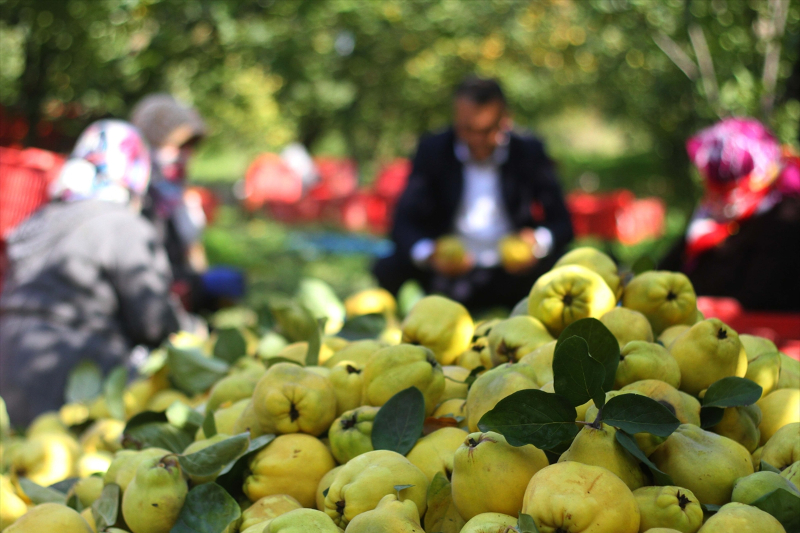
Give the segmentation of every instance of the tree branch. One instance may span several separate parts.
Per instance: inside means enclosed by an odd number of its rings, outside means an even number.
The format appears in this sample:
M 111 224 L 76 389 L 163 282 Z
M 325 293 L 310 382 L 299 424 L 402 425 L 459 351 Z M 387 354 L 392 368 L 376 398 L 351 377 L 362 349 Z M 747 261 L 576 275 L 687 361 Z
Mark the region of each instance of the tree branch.
M 763 37 L 767 42 L 764 61 L 764 68 L 762 76 L 762 83 L 764 90 L 761 100 L 761 110 L 764 118 L 768 118 L 772 111 L 775 100 L 775 90 L 777 82 L 781 50 L 781 41 L 785 31 L 785 25 L 788 13 L 789 0 L 770 0 L 771 19 L 766 22 L 768 29 Z
M 718 96 L 718 87 L 711 54 L 705 37 L 702 29 L 698 24 L 693 24 L 688 28 L 689 35 L 698 63 L 701 76 L 707 99 L 717 114 L 719 115 Z
M 675 41 L 665 34 L 661 33 L 657 33 L 652 36 L 653 41 L 686 76 L 691 80 L 696 80 L 699 75 L 699 71 L 697 66 L 692 60 Z

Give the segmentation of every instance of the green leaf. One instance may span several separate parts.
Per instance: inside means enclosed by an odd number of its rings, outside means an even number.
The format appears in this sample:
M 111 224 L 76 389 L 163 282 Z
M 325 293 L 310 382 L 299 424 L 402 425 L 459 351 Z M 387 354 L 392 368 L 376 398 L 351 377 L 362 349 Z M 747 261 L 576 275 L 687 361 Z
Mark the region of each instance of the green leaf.
M 120 486 L 114 483 L 111 483 L 104 486 L 100 496 L 91 506 L 93 516 L 95 520 L 98 531 L 102 531 L 106 528 L 112 526 L 117 522 L 118 516 L 121 493 Z
M 193 476 L 203 477 L 213 475 L 221 471 L 229 462 L 234 460 L 246 452 L 249 444 L 249 433 L 242 433 L 214 444 L 189 455 L 180 455 L 178 459 L 184 472 Z
M 772 472 L 780 474 L 781 472 L 779 469 L 766 462 L 762 460 L 760 462 L 760 470 L 758 471 L 765 471 Z
M 575 423 L 577 412 L 570 402 L 562 396 L 535 389 L 519 390 L 503 399 L 480 419 L 478 426 L 481 431 L 494 431 L 502 434 L 512 446 L 521 446 L 532 444 L 541 449 L 551 449 L 566 440 L 571 440 L 580 432 Z
M 192 394 L 202 393 L 209 389 L 214 383 L 226 375 L 229 368 L 228 364 L 221 360 L 205 357 L 199 349 L 195 348 L 179 349 L 169 344 L 168 349 L 168 364 L 170 368 L 170 373 L 176 386 L 183 391 Z
M 327 488 L 322 491 L 323 498 L 324 497 L 326 497 L 330 489 L 330 487 Z
M 788 533 L 795 533 L 800 531 L 800 496 L 783 488 L 779 488 L 763 496 L 750 504 L 770 514 L 780 522 Z
M 194 434 L 182 429 L 178 428 L 167 422 L 151 422 L 135 426 L 132 430 L 124 432 L 124 442 L 134 445 L 137 449 L 141 449 L 151 447 L 158 447 L 166 449 L 177 454 L 181 453 L 190 444 L 194 441 Z
M 589 346 L 589 353 L 591 357 L 602 363 L 605 369 L 605 376 L 603 386 L 603 390 L 607 392 L 613 389 L 616 371 L 619 363 L 620 355 L 619 343 L 610 331 L 598 320 L 594 318 L 586 318 L 575 321 L 565 328 L 559 337 L 556 346 L 557 351 L 560 344 L 571 337 L 576 336 L 583 338 Z
M 224 328 L 216 330 L 217 340 L 215 344 L 213 353 L 214 357 L 226 362 L 232 364 L 241 357 L 246 355 L 246 340 L 240 331 L 235 328 Z
M 701 427 L 704 429 L 709 429 L 720 423 L 724 415 L 724 408 L 718 407 L 707 407 L 703 406 L 700 411 L 701 417 Z
M 250 440 L 246 451 L 238 457 L 227 464 L 219 474 L 221 476 L 226 474 L 232 470 L 236 464 L 240 462 L 241 459 L 245 459 L 257 452 L 269 444 L 276 436 L 273 434 L 265 434 Z
M 319 354 L 322 344 L 323 332 L 327 318 L 321 318 L 316 321 L 318 326 L 315 332 L 308 341 L 308 348 L 305 363 L 306 366 L 315 366 L 318 364 Z
M 22 490 L 34 504 L 49 503 L 56 503 L 65 504 L 67 498 L 65 494 L 57 490 L 47 487 L 43 487 L 24 477 L 20 477 L 18 481 Z
M 123 433 L 126 433 L 139 426 L 155 422 L 165 422 L 169 421 L 165 412 L 144 411 L 132 417 L 126 424 Z
M 238 504 L 224 489 L 215 483 L 206 483 L 194 487 L 188 494 L 177 520 L 169 533 L 223 533 L 229 525 L 242 515 Z
M 752 405 L 761 398 L 763 388 L 749 379 L 738 377 L 726 377 L 715 382 L 708 388 L 702 402 L 703 407 L 731 407 Z
M 305 341 L 309 341 L 318 330 L 318 324 L 312 313 L 306 308 L 296 301 L 291 299 L 280 297 L 273 297 L 270 303 L 270 310 L 277 323 L 277 328 L 281 334 L 292 342 Z
M 478 366 L 472 370 L 465 380 L 465 382 L 468 386 L 468 390 L 469 389 L 482 372 L 486 370 L 484 366 Z
M 87 360 L 83 360 L 70 371 L 65 390 L 65 403 L 71 403 L 92 400 L 101 394 L 102 390 L 102 372 L 99 366 L 94 362 Z
M 568 399 L 575 407 L 580 406 L 592 399 L 597 407 L 601 408 L 605 401 L 605 393 L 603 386 L 605 375 L 605 368 L 601 363 L 589 355 L 589 346 L 583 338 L 577 336 L 573 336 L 558 344 L 555 350 L 552 366 L 554 378 L 554 388 L 556 393 Z
M 203 432 L 205 438 L 210 438 L 216 435 L 217 431 L 216 424 L 213 411 L 207 410 L 202 424 Z
M 386 318 L 383 314 L 377 313 L 373 313 L 354 317 L 346 321 L 337 335 L 350 341 L 352 341 L 377 338 L 381 332 L 385 329 L 387 322 Z
M 651 270 L 655 270 L 656 266 L 657 266 L 654 260 L 650 257 L 646 255 L 642 255 L 636 260 L 631 267 L 631 270 L 634 275 L 637 275 Z
M 602 410 L 602 422 L 632 434 L 646 432 L 662 437 L 667 437 L 680 426 L 680 421 L 663 405 L 647 396 L 636 394 L 620 394 L 610 399 Z
M 535 523 L 535 522 L 531 516 L 520 512 L 518 520 L 518 527 L 519 533 L 539 533 L 539 531 Z
M 165 412 L 168 421 L 174 426 L 188 431 L 194 433 L 204 424 L 204 418 L 201 414 L 179 401 L 175 401 Z
M 461 531 L 465 523 L 464 519 L 460 516 L 453 503 L 452 496 L 451 483 L 442 472 L 437 472 L 428 487 L 426 499 L 427 501 L 427 510 L 423 518 L 424 522 L 423 524 L 426 531 L 437 532 L 456 533 Z
M 80 513 L 84 508 L 82 503 L 77 495 L 73 493 L 68 495 L 66 501 L 65 505 L 71 508 L 77 512 Z
M 722 506 L 721 505 L 709 504 L 704 504 L 700 501 L 700 505 L 704 512 L 704 513 L 711 514 L 717 513 L 720 510 Z
M 378 450 L 392 450 L 404 456 L 408 453 L 422 434 L 425 415 L 425 402 L 422 393 L 415 387 L 411 387 L 397 393 L 380 408 L 374 419 L 371 437 L 373 449 Z
M 412 484 L 406 484 L 404 485 L 394 485 L 394 490 L 399 493 L 399 492 L 408 488 L 414 487 L 414 485 Z
M 675 485 L 670 476 L 662 471 L 653 463 L 649 459 L 639 447 L 635 439 L 623 430 L 617 430 L 615 436 L 617 442 L 629 453 L 644 464 L 650 471 L 653 476 L 654 481 L 656 485 L 665 486 Z
M 51 485 L 47 488 L 66 494 L 71 490 L 71 489 L 80 479 L 79 477 L 71 477 L 58 482 Z
M 116 419 L 121 420 L 125 420 L 124 390 L 127 383 L 128 373 L 127 369 L 123 366 L 119 366 L 110 372 L 104 384 L 104 393 L 108 409 L 111 416 Z

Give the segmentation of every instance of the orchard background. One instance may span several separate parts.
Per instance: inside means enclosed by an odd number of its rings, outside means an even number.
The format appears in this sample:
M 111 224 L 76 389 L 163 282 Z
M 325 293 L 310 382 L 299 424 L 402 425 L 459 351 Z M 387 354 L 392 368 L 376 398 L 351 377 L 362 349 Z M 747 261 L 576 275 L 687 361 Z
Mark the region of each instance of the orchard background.
M 784 142 L 797 143 L 800 114 L 800 4 L 786 0 L 445 0 L 441 1 L 291 0 L 0 0 L 0 100 L 4 142 L 67 152 L 82 129 L 92 121 L 107 116 L 125 117 L 142 95 L 165 90 L 198 107 L 212 129 L 190 169 L 193 182 L 227 189 L 238 180 L 255 156 L 299 140 L 314 154 L 353 158 L 358 164 L 361 183 L 369 183 L 383 162 L 411 155 L 419 134 L 448 124 L 452 87 L 467 73 L 498 77 L 504 85 L 516 123 L 541 135 L 557 162 L 565 189 L 591 192 L 627 188 L 639 196 L 660 196 L 670 205 L 665 238 L 630 247 L 615 245 L 609 251 L 628 264 L 643 256 L 656 260 L 679 234 L 701 191 L 682 149 L 687 135 L 725 115 L 750 115 L 765 120 Z M 246 267 L 255 293 L 292 292 L 303 275 L 325 279 L 343 296 L 371 284 L 368 255 L 321 253 L 299 232 L 261 216 L 250 216 L 231 205 L 224 207 L 205 237 L 210 261 Z

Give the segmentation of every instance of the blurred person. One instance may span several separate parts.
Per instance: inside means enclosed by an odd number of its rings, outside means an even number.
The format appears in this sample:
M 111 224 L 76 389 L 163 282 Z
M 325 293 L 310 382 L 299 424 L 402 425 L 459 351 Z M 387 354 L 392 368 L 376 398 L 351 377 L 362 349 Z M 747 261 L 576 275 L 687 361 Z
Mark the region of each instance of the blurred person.
M 201 239 L 206 223 L 205 215 L 200 207 L 186 201 L 185 194 L 186 189 L 187 167 L 197 145 L 206 134 L 206 126 L 196 109 L 184 105 L 168 94 L 158 93 L 145 96 L 132 110 L 131 121 L 141 132 L 151 148 L 152 176 L 150 187 L 144 201 L 143 214 L 153 222 L 167 251 L 176 285 L 176 292 L 181 293 L 191 310 L 199 308 L 204 294 L 201 275 L 207 268 L 205 252 Z
M 660 268 L 684 271 L 692 282 L 698 295 L 736 298 L 746 310 L 800 311 L 800 158 L 779 144 L 771 132 L 757 120 L 744 118 L 729 118 L 701 131 L 687 141 L 687 151 L 703 182 L 704 194 L 688 225 L 686 233 L 662 262 Z
M 71 155 L 50 189 L 51 201 L 15 229 L 8 239 L 9 268 L 0 302 L 0 395 L 6 401 L 12 423 L 24 426 L 43 411 L 57 409 L 64 401 L 65 384 L 71 368 L 86 359 L 99 365 L 104 373 L 126 362 L 134 345 L 156 346 L 179 327 L 180 312 L 168 293 L 171 281 L 168 259 L 152 225 L 138 213 L 150 179 L 150 160 L 147 147 L 135 127 L 119 120 L 103 120 L 90 125 L 81 135 Z
M 397 204 L 391 236 L 396 248 L 393 255 L 378 261 L 373 268 L 380 285 L 395 293 L 406 279 L 417 279 L 428 292 L 441 293 L 470 307 L 512 306 L 527 294 L 538 277 L 552 266 L 573 236 L 572 226 L 553 163 L 546 154 L 542 142 L 535 137 L 514 132 L 502 89 L 496 80 L 471 77 L 464 80 L 454 93 L 454 125 L 442 132 L 424 137 L 420 141 L 407 185 Z M 525 260 L 514 268 L 504 268 L 498 248 L 501 239 L 516 235 L 529 249 Z M 468 253 L 460 265 L 446 264 L 438 260 L 447 235 L 455 236 Z

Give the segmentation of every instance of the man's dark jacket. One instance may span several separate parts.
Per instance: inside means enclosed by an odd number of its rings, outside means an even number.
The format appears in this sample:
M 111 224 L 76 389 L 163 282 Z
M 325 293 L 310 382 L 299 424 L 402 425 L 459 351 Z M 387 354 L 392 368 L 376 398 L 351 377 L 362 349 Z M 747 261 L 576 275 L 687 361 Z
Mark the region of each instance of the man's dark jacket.
M 455 217 L 461 201 L 464 183 L 462 162 L 455 155 L 455 135 L 452 128 L 443 132 L 425 137 L 420 142 L 407 185 L 397 204 L 391 236 L 396 245 L 395 257 L 409 260 L 411 247 L 422 238 L 434 239 L 454 231 Z M 572 225 L 556 175 L 553 162 L 546 156 L 542 142 L 534 137 L 511 133 L 508 146 L 508 158 L 500 167 L 502 195 L 506 210 L 515 229 L 545 227 L 551 231 L 553 238 L 551 256 L 556 255 L 573 237 Z

